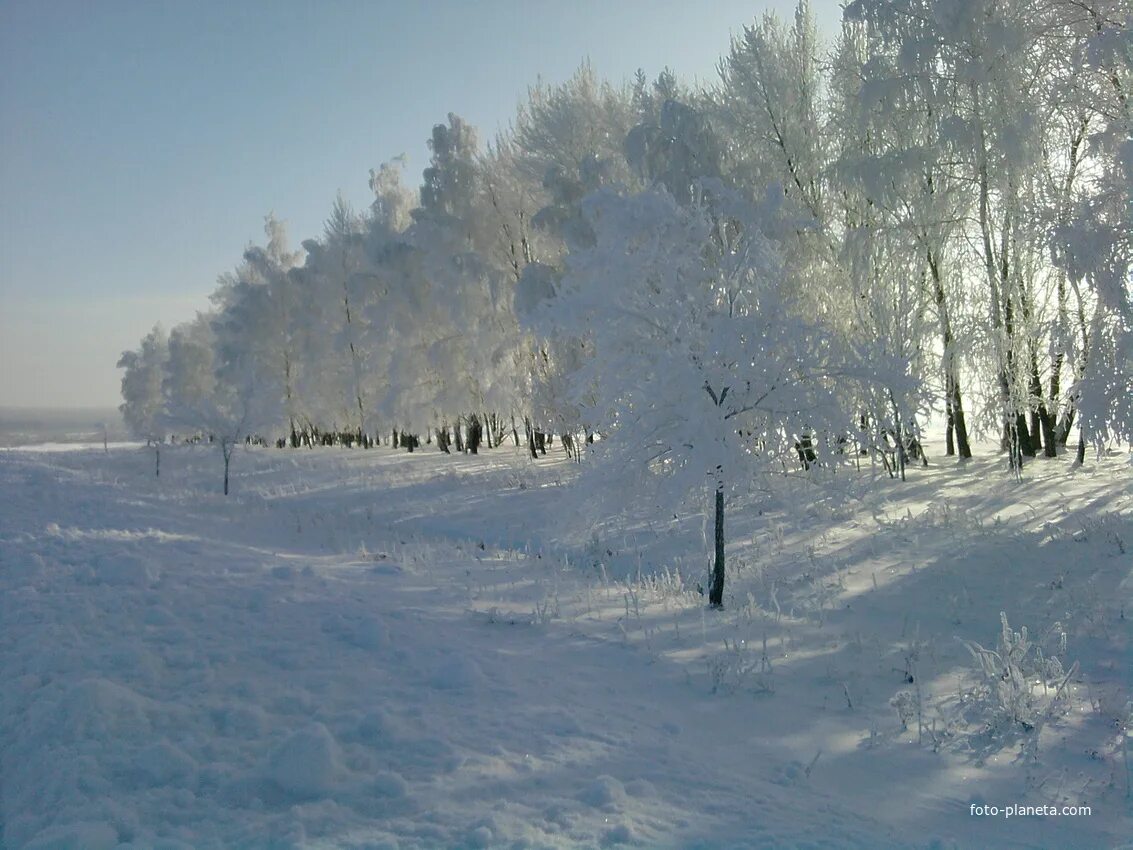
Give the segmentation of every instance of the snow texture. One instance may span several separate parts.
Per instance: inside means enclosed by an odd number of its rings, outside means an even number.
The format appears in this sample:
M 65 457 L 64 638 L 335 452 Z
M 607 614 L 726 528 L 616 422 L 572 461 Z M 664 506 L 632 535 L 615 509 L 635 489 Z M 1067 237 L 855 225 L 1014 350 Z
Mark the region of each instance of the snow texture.
M 779 497 L 731 509 L 730 581 L 723 611 L 708 611 L 694 588 L 704 571 L 699 516 L 656 525 L 627 514 L 620 529 L 580 547 L 560 541 L 556 511 L 578 467 L 505 448 L 473 456 L 332 449 L 243 451 L 228 500 L 215 491 L 215 455 L 207 446 L 166 447 L 158 480 L 149 448 L 104 451 L 0 452 L 0 844 L 11 850 L 165 848 L 823 848 L 1116 846 L 1132 833 L 1122 732 L 1129 715 L 1129 604 L 1133 510 L 1130 465 L 1115 455 L 1071 471 L 1069 457 L 1031 464 L 1024 484 L 1007 484 L 993 449 L 984 445 L 965 469 L 936 465 L 880 489 L 863 488 L 872 471 L 838 473 L 857 500 L 818 501 L 807 474 L 787 475 Z M 1025 640 L 1032 693 L 1025 725 L 1001 711 L 968 646 L 1010 653 Z M 1091 805 L 1090 817 L 972 817 L 972 804 Z M 1045 679 L 1054 655 L 1070 676 L 1061 686 Z

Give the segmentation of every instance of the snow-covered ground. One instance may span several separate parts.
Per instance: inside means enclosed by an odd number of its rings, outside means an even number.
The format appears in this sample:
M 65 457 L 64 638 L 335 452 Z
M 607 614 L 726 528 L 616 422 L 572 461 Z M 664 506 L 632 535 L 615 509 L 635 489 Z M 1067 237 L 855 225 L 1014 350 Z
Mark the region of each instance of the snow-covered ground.
M 695 589 L 706 567 L 701 519 L 640 515 L 579 536 L 561 507 L 576 467 L 503 449 L 472 457 L 376 450 L 240 451 L 233 463 L 233 496 L 220 496 L 220 457 L 207 446 L 166 448 L 158 481 L 149 450 L 0 451 L 0 843 L 7 848 L 411 848 L 1114 847 L 1133 836 L 1125 730 L 1129 722 L 1133 577 L 1133 471 L 1125 454 L 1071 472 L 1068 459 L 1032 462 L 1016 485 L 988 447 L 963 470 L 947 462 L 871 488 L 869 468 L 825 482 L 792 473 L 775 498 L 728 508 L 730 573 L 725 611 L 709 612 Z M 993 651 L 1002 639 L 1000 613 L 1034 644 L 980 671 L 971 641 Z M 1009 805 L 1090 806 L 1089 815 L 1004 816 Z M 972 806 L 998 806 L 1001 815 L 973 816 Z

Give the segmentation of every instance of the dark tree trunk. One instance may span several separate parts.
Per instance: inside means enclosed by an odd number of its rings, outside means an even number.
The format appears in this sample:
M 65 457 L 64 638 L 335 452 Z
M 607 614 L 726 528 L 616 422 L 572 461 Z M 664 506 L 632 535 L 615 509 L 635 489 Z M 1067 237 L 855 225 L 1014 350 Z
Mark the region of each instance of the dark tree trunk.
M 1069 435 L 1072 429 L 1075 418 L 1076 407 L 1073 399 L 1068 401 L 1057 427 L 1056 438 L 1059 443 L 1065 447 L 1068 442 Z
M 1053 458 L 1057 456 L 1057 442 L 1055 434 L 1055 424 L 1053 416 L 1044 404 L 1039 407 L 1039 416 L 1042 433 L 1042 439 L 1044 455 L 1049 458 Z
M 1002 444 L 1003 449 L 1007 451 L 1010 468 L 1016 471 L 1022 470 L 1024 454 L 1019 426 L 1021 423 L 1024 431 L 1026 427 L 1025 416 L 1017 413 L 1013 418 L 1009 416 L 1005 417 Z
M 1014 348 L 1015 342 L 1015 329 L 1014 304 L 1008 289 L 1008 259 L 1006 247 L 1008 228 L 1005 221 L 1003 238 L 1005 243 L 1000 253 L 1001 279 L 1001 289 L 1003 300 L 1004 329 L 1007 337 L 1006 368 L 1001 371 L 1002 394 L 1006 404 L 1015 396 L 1010 390 L 1016 385 Z M 1014 428 L 1008 428 L 1009 448 L 1012 454 L 1013 468 L 1021 469 L 1023 464 L 1022 457 L 1034 457 L 1036 453 L 1032 443 L 1025 413 L 1017 412 L 1014 417 Z M 1017 457 L 1018 465 L 1013 463 Z
M 483 430 L 481 422 L 477 415 L 473 414 L 469 419 L 466 443 L 468 450 L 471 454 L 478 454 L 478 450 L 482 440 Z
M 952 389 L 951 408 L 955 429 L 958 458 L 963 459 L 970 459 L 972 455 L 966 424 L 958 373 L 951 378 Z
M 1020 450 L 1026 457 L 1036 457 L 1036 452 L 1035 447 L 1032 441 L 1030 432 L 1027 421 L 1027 417 L 1023 412 L 1016 415 L 1016 427 Z
M 231 453 L 232 449 L 230 445 L 224 444 L 222 448 L 224 463 L 224 469 L 223 492 L 225 496 L 229 495 L 229 477 Z
M 160 443 L 155 443 L 155 477 L 160 477 Z
M 810 470 L 811 467 L 816 464 L 817 456 L 813 443 L 812 436 L 808 433 L 803 433 L 794 444 L 795 449 L 801 464 L 805 470 Z
M 714 608 L 722 608 L 725 579 L 724 524 L 724 495 L 722 483 L 718 483 L 715 492 L 714 553 L 715 557 L 709 599 L 710 606 Z
M 946 400 L 946 456 L 953 456 L 955 452 L 954 436 L 955 428 L 954 416 L 952 406 L 950 400 Z
M 535 440 L 534 430 L 529 417 L 525 417 L 525 430 L 529 453 L 532 459 L 537 459 L 538 457 Z
M 520 444 L 517 429 L 515 418 L 516 417 L 512 416 L 511 421 L 513 438 L 515 446 L 518 448 Z
M 906 470 L 908 457 L 906 445 L 905 427 L 902 423 L 899 411 L 897 408 L 891 392 L 890 393 L 890 399 L 893 410 L 896 427 L 896 450 L 897 462 L 900 478 L 902 482 L 906 482 Z
M 939 256 L 929 250 L 927 254 L 928 262 L 933 282 L 934 298 L 940 315 L 942 339 L 945 359 L 946 405 L 949 417 L 949 441 L 954 432 L 959 459 L 971 458 L 971 453 L 963 407 L 959 369 L 955 356 L 955 341 L 948 308 L 946 292 L 944 288 Z

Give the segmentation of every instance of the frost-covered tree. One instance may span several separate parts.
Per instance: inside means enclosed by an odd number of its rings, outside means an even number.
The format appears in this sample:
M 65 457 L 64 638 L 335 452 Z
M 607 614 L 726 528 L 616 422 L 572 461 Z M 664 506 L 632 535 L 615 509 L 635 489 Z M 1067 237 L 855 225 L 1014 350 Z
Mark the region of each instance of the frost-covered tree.
M 313 309 L 304 319 L 314 332 L 312 351 L 313 380 L 308 392 L 319 401 L 318 419 L 322 428 L 355 431 L 360 440 L 367 431 L 372 373 L 363 340 L 365 332 L 363 315 L 375 292 L 365 254 L 365 223 L 340 196 L 335 202 L 321 239 L 305 240 L 306 262 L 291 275 L 313 296 Z M 293 430 L 292 444 L 299 442 Z
M 633 504 L 646 492 L 671 506 L 709 493 L 713 503 L 715 546 L 709 601 L 714 607 L 724 604 L 724 497 L 777 470 L 795 451 L 796 433 L 841 434 L 853 416 L 841 403 L 841 386 L 871 374 L 854 352 L 840 349 L 831 335 L 798 314 L 798 304 L 785 280 L 777 247 L 762 234 L 769 217 L 716 184 L 711 206 L 701 198 L 685 207 L 657 189 L 626 197 L 608 188 L 586 198 L 581 210 L 593 236 L 587 245 L 569 253 L 562 278 L 527 299 L 535 305 L 528 320 L 537 331 L 579 338 L 591 353 L 570 377 L 576 401 L 602 423 L 602 438 L 594 445 L 602 486 L 594 489 L 605 503 Z
M 207 440 L 220 450 L 224 465 L 223 492 L 228 496 L 231 459 L 236 448 L 244 439 L 268 424 L 261 418 L 270 407 L 263 404 L 260 392 L 260 377 L 256 372 L 254 359 L 245 351 L 234 350 L 223 354 L 219 351 L 214 330 L 217 318 L 209 314 L 199 314 L 194 321 L 177 327 L 170 333 L 168 361 L 162 391 L 170 426 Z
M 842 233 L 842 265 L 849 273 L 848 308 L 856 319 L 849 332 L 856 335 L 886 332 L 905 337 L 912 360 L 918 361 L 927 380 L 932 355 L 938 356 L 946 418 L 946 454 L 971 458 L 962 376 L 963 341 L 959 337 L 957 300 L 963 272 L 959 247 L 967 202 L 958 180 L 948 167 L 951 158 L 942 138 L 946 112 L 926 94 L 934 91 L 934 80 L 907 73 L 896 80 L 891 73 L 895 60 L 882 43 L 857 22 L 845 23 L 832 65 L 827 132 L 838 149 L 832 172 L 838 191 L 832 193 Z M 873 327 L 879 314 L 907 324 L 903 329 Z M 935 321 L 938 343 L 932 346 L 930 319 Z
M 899 224 L 922 245 L 943 331 L 947 410 L 955 413 L 959 374 L 948 327 L 961 314 L 975 331 L 968 339 L 968 359 L 982 372 L 978 388 L 986 391 L 976 419 L 1000 431 L 1014 471 L 1040 448 L 1052 457 L 1060 440 L 1055 424 L 1062 369 L 1079 343 L 1068 332 L 1068 291 L 1064 277 L 1051 265 L 1046 234 L 1053 219 L 1065 224 L 1069 201 L 1081 174 L 1089 114 L 1082 112 L 1081 74 L 1072 53 L 1077 39 L 1068 4 L 1034 4 L 1013 0 L 905 0 L 899 3 L 858 0 L 847 7 L 847 16 L 864 26 L 861 104 L 881 121 L 869 119 L 874 162 L 872 194 L 888 219 Z
M 625 140 L 626 159 L 646 185 L 660 185 L 682 203 L 691 203 L 698 182 L 708 179 L 720 179 L 722 171 L 723 144 L 704 112 L 693 106 L 670 99 L 662 103 L 655 119 L 651 116 L 630 131 Z
M 970 435 L 1000 434 L 1014 470 L 1039 449 L 1052 458 L 1076 426 L 1081 446 L 1107 444 L 1130 435 L 1129 12 L 1121 0 L 855 0 L 847 5 L 842 35 L 831 52 L 823 42 L 808 0 L 801 0 L 790 22 L 766 16 L 727 45 L 717 86 L 697 91 L 668 71 L 621 86 L 604 81 L 586 64 L 562 84 L 535 83 L 509 128 L 482 152 L 474 129 L 455 114 L 433 128 L 419 192 L 405 190 L 396 161 L 370 173 L 374 204 L 359 213 L 336 203 L 323 234 L 304 242 L 306 261 L 286 247 L 281 224 L 269 218 L 267 246 L 251 248 L 218 288 L 208 326 L 178 329 L 178 369 L 209 356 L 212 364 L 164 398 L 182 413 L 201 378 L 221 407 L 247 406 L 244 428 L 284 429 L 293 446 L 327 434 L 368 445 L 379 420 L 404 435 L 435 433 L 440 449 L 498 443 L 505 419 L 522 420 L 533 457 L 541 430 L 558 429 L 569 452 L 575 435 L 605 434 L 603 453 L 644 432 L 608 396 L 610 358 L 619 346 L 583 323 L 530 320 L 566 303 L 584 267 L 612 311 L 624 296 L 619 274 L 654 274 L 651 264 L 691 262 L 690 292 L 716 292 L 775 267 L 775 286 L 736 291 L 739 304 L 766 303 L 758 312 L 803 322 L 843 364 L 868 359 L 888 365 L 870 380 L 840 382 L 834 397 L 848 418 L 834 430 L 879 451 L 903 473 L 907 450 L 930 408 L 945 413 L 948 454 L 971 455 Z M 822 417 L 800 410 L 758 438 L 759 450 L 823 440 Z M 614 248 L 617 227 L 644 245 L 646 208 L 679 238 L 670 251 Z M 740 397 L 739 379 L 712 374 L 702 397 L 721 407 Z M 779 245 L 774 264 L 739 271 L 761 234 Z M 123 368 L 140 384 L 144 368 L 133 360 Z M 198 414 L 190 428 L 224 431 Z M 752 323 L 755 315 L 735 306 L 731 319 Z
M 542 81 L 529 89 L 527 101 L 520 105 L 512 130 L 518 165 L 523 176 L 537 185 L 556 179 L 554 175 L 563 175 L 565 179 L 577 179 L 584 168 L 598 167 L 618 182 L 631 182 L 632 174 L 625 160 L 622 147 L 627 134 L 638 121 L 630 88 L 601 80 L 588 63 L 582 65 L 568 81 L 554 87 Z
M 465 445 L 462 436 L 468 433 L 467 449 L 476 452 L 490 411 L 514 411 L 522 402 L 517 393 L 524 385 L 522 353 L 526 346 L 515 320 L 511 302 L 517 269 L 529 260 L 529 244 L 512 227 L 524 227 L 522 218 L 517 222 L 513 208 L 504 208 L 503 185 L 488 185 L 474 130 L 453 114 L 445 125 L 436 126 L 429 144 L 433 154 L 423 176 L 420 207 L 412 211 L 413 223 L 384 254 L 382 277 L 388 282 L 387 294 L 370 318 L 383 334 L 399 339 L 391 372 L 396 377 L 387 396 L 387 405 L 415 429 L 436 428 L 438 447 L 447 452 L 451 437 L 460 451 Z
M 124 400 L 119 409 L 130 432 L 137 438 L 145 440 L 147 445 L 153 446 L 155 454 L 155 477 L 160 477 L 160 451 L 166 435 L 167 420 L 162 389 L 169 352 L 168 338 L 163 328 L 159 325 L 144 337 L 138 350 L 124 352 L 116 365 L 125 370 L 121 382 L 121 392 Z
M 1074 93 L 1082 95 L 1098 130 L 1088 142 L 1095 152 L 1095 169 L 1087 189 L 1067 194 L 1067 206 L 1053 231 L 1053 247 L 1057 263 L 1065 270 L 1078 302 L 1083 341 L 1076 381 L 1071 391 L 1080 409 L 1080 436 L 1077 460 L 1081 464 L 1087 442 L 1100 449 L 1108 442 L 1133 444 L 1133 103 L 1133 14 L 1119 3 L 1099 1 L 1071 4 L 1082 35 L 1075 56 L 1083 78 Z M 1093 309 L 1087 330 L 1087 308 Z
M 828 161 L 821 117 L 824 80 L 821 73 L 822 47 L 809 3 L 804 0 L 798 6 L 792 27 L 785 26 L 770 12 L 757 25 L 744 28 L 720 63 L 721 85 L 717 98 L 722 127 L 728 133 L 734 179 L 758 193 L 767 185 L 779 185 L 792 212 L 808 216 L 825 226 L 826 208 L 823 173 Z

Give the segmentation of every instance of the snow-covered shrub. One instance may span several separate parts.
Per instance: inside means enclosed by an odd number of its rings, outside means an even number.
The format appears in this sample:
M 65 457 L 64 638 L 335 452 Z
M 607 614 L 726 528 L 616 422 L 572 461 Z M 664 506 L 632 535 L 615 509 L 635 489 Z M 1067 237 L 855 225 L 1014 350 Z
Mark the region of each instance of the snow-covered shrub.
M 707 663 L 712 693 L 722 692 L 730 694 L 749 689 L 759 693 L 774 693 L 774 688 L 771 679 L 772 667 L 766 651 L 766 641 L 761 655 L 757 655 L 745 640 L 724 640 L 724 650 L 709 657 Z
M 637 583 L 639 590 L 644 592 L 654 602 L 658 602 L 667 610 L 671 607 L 681 608 L 698 606 L 701 602 L 701 596 L 688 586 L 678 567 L 671 570 L 666 566 L 659 572 L 653 572 L 642 575 Z
M 1122 731 L 1123 735 L 1122 748 L 1123 759 L 1125 770 L 1125 782 L 1126 798 L 1133 797 L 1133 699 L 1126 702 L 1125 708 L 1126 716 Z
M 996 650 L 990 650 L 972 641 L 962 641 L 971 654 L 976 666 L 977 682 L 964 701 L 969 707 L 969 719 L 973 713 L 984 720 L 990 732 L 1018 729 L 1030 733 L 1052 716 L 1066 702 L 1068 682 L 1078 671 L 1077 661 L 1067 671 L 1057 655 L 1044 652 L 1042 644 L 1057 636 L 1057 651 L 1064 656 L 1066 651 L 1066 635 L 1059 623 L 1055 623 L 1044 638 L 1033 642 L 1025 625 L 1017 633 L 1011 629 L 1006 614 L 1000 612 L 1001 630 Z
M 1110 556 L 1125 555 L 1128 548 L 1122 534 L 1125 529 L 1125 524 L 1119 512 L 1104 512 L 1096 516 L 1083 517 L 1079 519 L 1080 531 L 1073 534 L 1071 538 L 1075 543 L 1088 543 L 1092 541 Z
M 549 624 L 553 620 L 561 617 L 561 607 L 557 589 L 552 593 L 547 593 L 534 606 L 531 617 L 532 623 L 541 626 Z
M 903 690 L 897 693 L 889 702 L 890 706 L 894 708 L 898 715 L 903 730 L 907 729 L 910 721 L 918 715 L 917 698 L 911 691 Z

